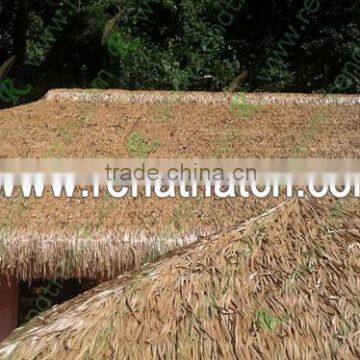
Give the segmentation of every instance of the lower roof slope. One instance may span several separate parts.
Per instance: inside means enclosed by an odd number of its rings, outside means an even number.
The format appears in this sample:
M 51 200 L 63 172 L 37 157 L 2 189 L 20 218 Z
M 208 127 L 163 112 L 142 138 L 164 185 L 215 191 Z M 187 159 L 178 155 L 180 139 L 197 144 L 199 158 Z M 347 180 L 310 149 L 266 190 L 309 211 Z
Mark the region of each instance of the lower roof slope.
M 0 346 L 0 359 L 44 359 L 155 358 L 247 358 L 300 358 L 304 359 L 323 358 L 360 358 L 360 326 L 360 218 L 314 202 L 296 199 L 287 201 L 261 215 L 237 226 L 204 238 L 195 243 L 169 253 L 154 264 L 150 264 L 138 271 L 124 275 L 51 310 L 15 331 L 7 341 Z

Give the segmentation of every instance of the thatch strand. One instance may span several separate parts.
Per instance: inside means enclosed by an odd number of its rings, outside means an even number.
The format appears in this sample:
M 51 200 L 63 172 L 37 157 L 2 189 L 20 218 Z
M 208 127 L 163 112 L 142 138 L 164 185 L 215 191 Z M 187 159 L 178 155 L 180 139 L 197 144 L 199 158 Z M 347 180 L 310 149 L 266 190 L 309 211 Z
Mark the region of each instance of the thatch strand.
M 360 357 L 360 219 L 350 214 L 333 211 L 316 203 L 297 199 L 293 199 L 260 217 L 248 221 L 238 226 L 204 238 L 195 243 L 173 251 L 154 264 L 150 264 L 135 272 L 123 275 L 47 312 L 16 331 L 0 348 L 0 359 L 149 359 L 153 358 L 170 359 L 286 359 L 356 359 Z

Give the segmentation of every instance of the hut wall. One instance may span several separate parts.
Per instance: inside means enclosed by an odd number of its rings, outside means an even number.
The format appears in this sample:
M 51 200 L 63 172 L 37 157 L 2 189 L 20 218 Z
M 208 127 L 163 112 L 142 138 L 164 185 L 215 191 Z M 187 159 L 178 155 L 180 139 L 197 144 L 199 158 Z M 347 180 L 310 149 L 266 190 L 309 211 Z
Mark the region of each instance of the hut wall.
M 10 279 L 10 282 L 6 277 L 1 277 L 0 282 L 0 342 L 4 339 L 15 329 L 17 325 L 18 305 L 18 290 L 19 292 L 18 282 L 14 279 Z

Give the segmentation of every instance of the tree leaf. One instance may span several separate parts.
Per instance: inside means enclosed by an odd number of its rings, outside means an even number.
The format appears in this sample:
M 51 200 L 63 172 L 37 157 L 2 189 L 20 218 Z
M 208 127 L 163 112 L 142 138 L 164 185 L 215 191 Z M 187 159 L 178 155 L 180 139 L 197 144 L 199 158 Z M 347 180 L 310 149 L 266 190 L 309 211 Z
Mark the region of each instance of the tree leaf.
M 105 25 L 102 37 L 101 45 L 103 46 L 106 42 L 109 36 L 116 25 L 117 21 L 122 17 L 122 13 L 118 13 L 105 24 L 107 25 Z
M 7 75 L 11 69 L 15 62 L 16 58 L 16 56 L 12 56 L 0 66 L 0 80 L 1 80 L 5 79 Z

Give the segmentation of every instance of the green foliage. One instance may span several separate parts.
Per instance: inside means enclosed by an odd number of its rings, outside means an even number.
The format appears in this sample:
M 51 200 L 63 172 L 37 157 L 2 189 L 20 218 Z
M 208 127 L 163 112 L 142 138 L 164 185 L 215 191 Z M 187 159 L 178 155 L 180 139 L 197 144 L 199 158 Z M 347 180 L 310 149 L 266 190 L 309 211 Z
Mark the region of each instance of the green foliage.
M 267 331 L 272 332 L 276 329 L 279 323 L 279 321 L 276 317 L 272 315 L 271 311 L 268 309 L 263 309 L 256 312 L 255 321 L 256 326 L 262 329 Z
M 156 151 L 161 144 L 159 140 L 157 140 L 149 144 L 147 140 L 140 134 L 138 133 L 134 133 L 130 138 L 128 141 L 127 145 L 127 149 L 130 154 L 134 157 L 146 158 L 152 153 Z
M 120 59 L 125 60 L 130 54 L 134 53 L 140 49 L 141 44 L 141 40 L 137 38 L 138 39 L 130 40 L 129 42 L 121 32 L 114 32 L 109 38 L 107 42 L 108 49 L 110 53 L 114 56 L 120 57 Z
M 306 12 L 306 24 L 302 23 L 297 16 L 306 3 L 300 0 L 272 0 L 261 6 L 248 0 L 244 0 L 240 10 L 227 9 L 232 18 L 225 24 L 221 16 L 226 6 L 223 1 L 203 0 L 96 0 L 73 1 L 76 8 L 71 16 L 68 11 L 72 6 L 63 2 L 33 0 L 29 2 L 28 27 L 26 34 L 26 59 L 40 59 L 41 66 L 25 65 L 20 76 L 30 80 L 38 98 L 50 87 L 90 87 L 100 72 L 110 74 L 107 81 L 101 82 L 99 87 L 106 88 L 222 91 L 227 89 L 240 73 L 248 72 L 237 90 L 313 92 L 329 91 L 338 92 L 360 92 L 360 61 L 354 52 L 358 45 L 360 30 L 357 20 L 360 16 L 360 7 L 352 0 L 330 0 L 326 3 L 320 0 L 320 9 L 313 13 Z M 4 0 L 4 5 L 0 5 L 1 20 L 0 27 L 0 64 L 14 54 L 14 20 L 16 13 L 15 1 Z M 248 118 L 254 112 L 250 106 L 234 104 L 233 111 Z M 347 79 L 342 88 L 333 87 L 338 75 L 346 73 Z M 291 39 L 289 29 L 295 29 Z M 51 26 L 54 31 L 46 32 Z M 57 27 L 53 21 L 57 17 Z M 10 74 L 16 79 L 18 74 Z
M 288 64 L 283 60 L 278 60 L 277 62 L 267 66 L 260 69 L 258 78 L 261 82 L 264 89 L 270 89 L 274 91 L 285 91 L 292 88 L 295 83 L 295 73 L 293 73 L 288 70 Z M 269 60 L 267 60 L 267 65 Z
M 30 93 L 32 89 L 32 87 L 29 83 L 25 88 L 16 88 L 13 83 L 12 79 L 8 78 L 5 79 L 0 81 L 0 99 L 6 103 L 10 103 L 14 106 L 18 105 L 22 98 Z
M 245 94 L 241 93 L 238 95 L 234 96 L 232 102 L 230 106 L 230 112 L 239 117 L 245 117 L 247 118 L 252 117 L 255 112 L 259 109 L 260 105 L 256 104 L 250 104 L 246 98 Z

